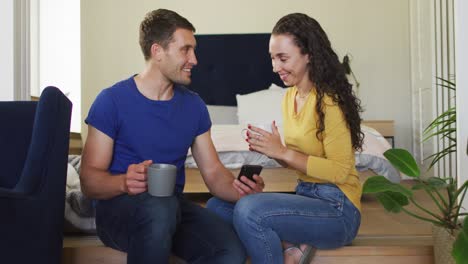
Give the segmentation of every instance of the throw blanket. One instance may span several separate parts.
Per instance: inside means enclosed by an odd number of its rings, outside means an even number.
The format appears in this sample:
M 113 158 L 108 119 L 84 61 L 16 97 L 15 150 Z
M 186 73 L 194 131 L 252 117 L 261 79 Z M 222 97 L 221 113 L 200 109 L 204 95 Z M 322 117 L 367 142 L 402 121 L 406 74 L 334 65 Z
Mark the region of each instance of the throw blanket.
M 81 191 L 79 176 L 81 161 L 81 155 L 70 155 L 68 159 L 67 181 L 66 188 L 65 218 L 72 226 L 84 232 L 91 233 L 95 233 L 96 228 L 95 221 L 95 212 L 93 202 L 92 200 L 85 197 Z

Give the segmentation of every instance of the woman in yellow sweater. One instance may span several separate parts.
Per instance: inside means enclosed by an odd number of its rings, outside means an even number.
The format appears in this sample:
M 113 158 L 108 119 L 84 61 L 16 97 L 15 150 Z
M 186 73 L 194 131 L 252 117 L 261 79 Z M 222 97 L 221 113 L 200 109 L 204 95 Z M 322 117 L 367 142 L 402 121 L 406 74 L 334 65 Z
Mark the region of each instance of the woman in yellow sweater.
M 231 220 L 253 263 L 282 263 L 290 253 L 298 252 L 297 258 L 301 258 L 300 263 L 309 263 L 315 248 L 326 249 L 341 247 L 351 242 L 357 234 L 360 223 L 360 207 L 361 187 L 355 165 L 354 151 L 361 148 L 363 137 L 360 127 L 360 101 L 354 96 L 351 85 L 346 78 L 344 69 L 332 48 L 327 36 L 317 21 L 304 14 L 294 13 L 281 18 L 274 27 L 270 40 L 269 49 L 272 61 L 273 71 L 277 73 L 288 88 L 282 103 L 285 146 L 282 144 L 279 131 L 273 121 L 271 133 L 252 126 L 250 129 L 259 134 L 249 133 L 248 141 L 250 149 L 266 155 L 276 160 L 284 166 L 296 170 L 299 178 L 295 194 L 263 193 L 245 196 L 233 205 L 214 198 L 209 201 L 208 207 L 226 219 Z M 282 240 L 284 244 L 294 245 L 305 244 L 310 246 L 294 246 L 286 250 L 283 260 Z M 242 183 L 234 182 L 235 187 L 242 192 Z

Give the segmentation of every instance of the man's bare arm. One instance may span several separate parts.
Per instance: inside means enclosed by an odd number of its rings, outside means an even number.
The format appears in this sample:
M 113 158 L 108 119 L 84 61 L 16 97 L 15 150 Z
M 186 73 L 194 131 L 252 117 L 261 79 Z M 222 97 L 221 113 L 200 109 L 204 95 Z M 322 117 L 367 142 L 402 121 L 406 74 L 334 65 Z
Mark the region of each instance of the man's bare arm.
M 112 160 L 114 141 L 108 136 L 92 126 L 88 126 L 88 136 L 83 151 L 80 178 L 82 191 L 87 197 L 97 199 L 108 199 L 124 193 L 135 194 L 146 191 L 146 166 L 152 163 L 150 161 L 145 161 L 139 164 L 133 164 L 129 166 L 126 174 L 111 175 L 108 169 Z
M 199 168 L 203 178 L 208 188 L 213 195 L 227 201 L 233 202 L 238 200 L 240 196 L 248 194 L 262 191 L 264 185 L 262 177 L 256 176 L 256 182 L 248 180 L 245 176 L 245 181 L 249 186 L 246 185 L 237 180 L 229 170 L 224 167 L 219 158 L 212 141 L 210 131 L 208 131 L 201 135 L 197 136 L 192 146 L 192 154 Z

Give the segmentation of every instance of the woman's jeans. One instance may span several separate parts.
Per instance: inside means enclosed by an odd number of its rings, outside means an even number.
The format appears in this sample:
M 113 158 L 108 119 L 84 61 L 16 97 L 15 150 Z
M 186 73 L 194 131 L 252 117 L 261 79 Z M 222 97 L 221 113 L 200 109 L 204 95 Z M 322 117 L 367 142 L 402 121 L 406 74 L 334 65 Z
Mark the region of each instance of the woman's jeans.
M 168 263 L 171 252 L 190 263 L 244 263 L 246 258 L 245 249 L 232 227 L 210 211 L 185 199 L 182 195 L 167 197 L 154 197 L 146 193 L 133 196 L 125 195 L 118 196 L 111 199 L 98 201 L 96 211 L 96 223 L 98 235 L 105 245 L 127 253 L 127 264 L 144 263 Z
M 351 243 L 357 234 L 360 224 L 360 212 L 346 197 L 339 188 L 332 184 L 318 184 L 300 181 L 296 189 L 296 194 L 268 193 L 262 193 L 245 196 L 235 204 L 229 203 L 213 197 L 208 201 L 207 208 L 219 215 L 228 222 L 233 224 L 249 255 L 253 264 L 268 263 L 283 263 L 283 253 L 281 241 L 285 241 L 295 244 L 300 244 L 304 243 L 320 249 L 328 249 L 337 248 Z

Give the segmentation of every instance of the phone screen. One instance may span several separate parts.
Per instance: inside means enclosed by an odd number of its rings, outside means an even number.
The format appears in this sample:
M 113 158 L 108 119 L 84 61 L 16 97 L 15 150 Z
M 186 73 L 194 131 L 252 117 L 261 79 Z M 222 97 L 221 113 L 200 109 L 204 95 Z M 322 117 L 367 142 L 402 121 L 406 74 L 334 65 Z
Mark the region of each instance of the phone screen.
M 254 181 L 253 176 L 255 174 L 259 175 L 262 169 L 262 166 L 258 165 L 243 165 L 239 173 L 238 177 L 239 181 L 241 176 L 245 176 L 251 180 Z

